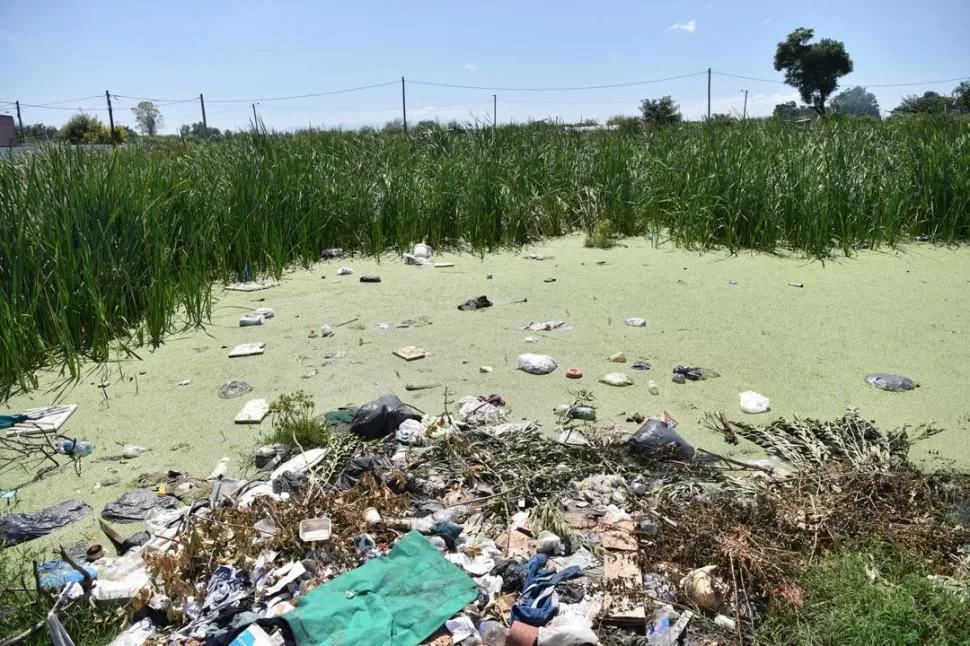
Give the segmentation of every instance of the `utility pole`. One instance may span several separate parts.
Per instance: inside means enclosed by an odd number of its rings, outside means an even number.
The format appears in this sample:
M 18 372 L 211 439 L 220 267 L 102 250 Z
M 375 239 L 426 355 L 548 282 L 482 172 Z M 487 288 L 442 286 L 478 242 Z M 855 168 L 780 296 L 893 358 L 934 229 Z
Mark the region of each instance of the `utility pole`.
M 256 105 L 254 102 L 252 105 L 253 114 L 253 118 L 254 128 L 258 129 L 258 119 L 256 109 Z
M 707 94 L 707 115 L 708 121 L 711 117 L 711 69 L 709 66 L 708 71 Z
M 404 134 L 407 135 L 408 133 L 406 106 L 405 81 L 405 78 L 403 75 L 401 78 L 402 104 L 403 124 Z
M 113 119 L 113 114 L 110 93 L 107 89 L 104 95 L 106 95 L 107 105 L 109 116 L 109 122 L 111 141 L 113 147 L 116 142 L 116 136 Z
M 749 90 L 745 89 L 743 90 L 744 94 L 744 103 L 742 120 L 746 120 L 746 108 L 748 96 L 748 91 Z
M 200 100 L 202 116 L 203 130 L 203 138 L 207 138 L 208 134 L 207 121 L 205 109 L 204 98 L 202 93 L 200 93 Z
M 493 129 L 497 128 L 497 95 L 493 93 Z
M 19 101 L 20 100 L 16 100 L 15 103 L 16 107 L 16 111 L 19 129 L 20 139 L 20 144 L 23 145 L 24 143 L 24 134 Z

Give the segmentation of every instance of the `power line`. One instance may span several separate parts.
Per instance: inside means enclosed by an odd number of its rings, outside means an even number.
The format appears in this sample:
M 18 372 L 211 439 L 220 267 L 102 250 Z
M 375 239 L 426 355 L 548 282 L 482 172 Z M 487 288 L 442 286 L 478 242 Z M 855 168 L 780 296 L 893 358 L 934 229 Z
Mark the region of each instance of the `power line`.
M 573 87 L 525 88 L 477 86 L 412 80 L 409 83 L 438 87 L 492 91 L 515 92 L 550 92 L 581 91 L 635 86 L 682 79 L 706 74 L 706 72 L 698 72 L 670 77 L 639 81 L 589 86 Z
M 43 109 L 54 110 L 83 111 L 104 111 L 107 109 L 103 107 L 61 107 L 49 105 L 43 105 L 20 103 L 21 107 L 26 107 Z
M 921 82 L 917 83 L 907 83 L 885 84 L 858 84 L 867 87 L 898 87 L 922 85 L 928 85 L 957 82 L 970 78 L 970 75 L 966 76 L 955 78 Z
M 82 101 L 101 98 L 102 95 L 92 95 L 90 96 L 82 97 L 74 99 L 52 102 L 47 103 L 32 107 L 47 107 L 60 105 Z
M 743 75 L 715 71 L 712 73 L 721 76 L 768 83 L 774 83 L 783 85 L 787 85 L 784 81 L 780 81 L 776 79 L 767 79 Z
M 398 80 L 344 89 L 323 92 L 289 96 L 258 98 L 236 99 L 208 100 L 209 103 L 255 103 L 275 101 L 279 101 L 326 96 L 348 93 L 393 85 L 397 85 Z
M 873 84 L 858 82 L 853 84 L 869 88 L 883 88 L 896 87 L 919 86 L 947 83 L 962 81 L 970 77 L 970 76 L 964 76 L 947 79 L 933 80 L 913 82 Z M 782 81 L 775 79 L 766 79 L 762 78 L 715 71 L 714 74 L 721 76 L 768 83 L 787 85 L 786 81 Z
M 197 96 L 189 99 L 167 99 L 131 96 L 118 94 L 112 94 L 112 98 L 120 98 L 138 101 L 148 101 L 165 105 L 177 103 L 183 103 L 197 100 Z

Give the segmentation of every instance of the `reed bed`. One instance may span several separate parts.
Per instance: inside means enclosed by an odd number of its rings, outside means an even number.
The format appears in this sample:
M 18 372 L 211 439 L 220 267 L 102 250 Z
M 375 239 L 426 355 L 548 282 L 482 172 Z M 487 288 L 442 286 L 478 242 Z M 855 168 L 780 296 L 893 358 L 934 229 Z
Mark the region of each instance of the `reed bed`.
M 286 265 L 313 263 L 323 248 L 340 247 L 374 255 L 424 240 L 436 247 L 459 247 L 482 253 L 576 230 L 592 231 L 607 219 L 606 229 L 625 236 L 653 235 L 688 248 L 722 246 L 734 251 L 791 249 L 815 257 L 886 245 L 924 235 L 937 243 L 954 244 L 970 237 L 970 120 L 915 118 L 882 122 L 832 119 L 806 127 L 773 121 L 689 124 L 639 132 L 575 132 L 545 124 L 456 132 L 438 129 L 415 135 L 333 132 L 280 135 L 255 132 L 204 144 L 117 150 L 109 154 L 58 147 L 0 162 L 0 395 L 33 386 L 33 370 L 59 361 L 76 378 L 83 359 L 106 360 L 112 350 L 131 351 L 142 343 L 158 344 L 175 323 L 201 324 L 210 316 L 212 283 L 239 278 L 248 272 L 278 277 Z

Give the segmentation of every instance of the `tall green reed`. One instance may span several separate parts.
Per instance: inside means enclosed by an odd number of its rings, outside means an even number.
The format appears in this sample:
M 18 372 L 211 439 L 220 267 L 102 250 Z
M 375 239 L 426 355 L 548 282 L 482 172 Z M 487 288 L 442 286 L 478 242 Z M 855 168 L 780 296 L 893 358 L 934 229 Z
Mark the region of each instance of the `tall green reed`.
M 679 246 L 773 251 L 787 247 L 819 258 L 835 252 L 850 254 L 857 246 L 891 245 L 920 234 L 947 245 L 970 238 L 970 121 L 920 118 L 882 122 L 831 118 L 807 128 L 774 121 L 686 124 L 646 131 L 577 133 L 546 124 L 451 132 L 434 128 L 417 135 L 323 132 L 283 136 L 260 131 L 206 144 L 97 153 L 54 147 L 33 155 L 0 161 L 0 392 L 33 387 L 32 371 L 58 361 L 76 378 L 83 358 L 106 359 L 114 348 L 160 343 L 175 326 L 203 324 L 211 314 L 211 283 L 243 277 L 244 270 L 278 277 L 287 265 L 313 263 L 322 248 L 343 247 L 374 255 L 421 241 L 485 252 L 575 230 L 591 231 L 605 218 L 620 235 L 666 234 Z

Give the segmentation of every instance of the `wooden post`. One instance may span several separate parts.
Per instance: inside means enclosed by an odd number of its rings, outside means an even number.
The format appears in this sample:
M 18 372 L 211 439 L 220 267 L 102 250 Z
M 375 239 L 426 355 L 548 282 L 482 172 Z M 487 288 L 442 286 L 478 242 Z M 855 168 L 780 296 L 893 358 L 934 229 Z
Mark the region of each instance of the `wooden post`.
M 112 106 L 111 102 L 110 93 L 107 89 L 105 93 L 106 96 L 109 118 L 110 135 L 112 147 L 116 144 L 116 136 L 114 127 Z
M 207 120 L 206 115 L 204 102 L 204 98 L 202 93 L 200 93 L 200 102 L 202 115 L 203 131 L 203 138 L 207 138 L 208 136 Z
M 20 137 L 19 144 L 22 145 L 24 144 L 24 134 L 19 101 L 20 100 L 16 100 L 15 103 L 16 107 L 16 111 L 19 129 L 19 133 Z
M 405 79 L 403 75 L 401 78 L 402 102 L 402 106 L 403 124 L 404 134 L 407 135 L 408 133 L 408 129 L 406 107 Z
M 710 119 L 711 117 L 711 69 L 709 66 L 708 71 L 707 96 L 707 118 Z

